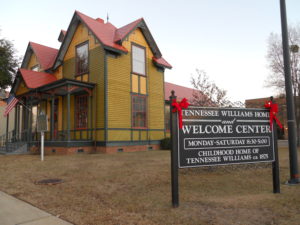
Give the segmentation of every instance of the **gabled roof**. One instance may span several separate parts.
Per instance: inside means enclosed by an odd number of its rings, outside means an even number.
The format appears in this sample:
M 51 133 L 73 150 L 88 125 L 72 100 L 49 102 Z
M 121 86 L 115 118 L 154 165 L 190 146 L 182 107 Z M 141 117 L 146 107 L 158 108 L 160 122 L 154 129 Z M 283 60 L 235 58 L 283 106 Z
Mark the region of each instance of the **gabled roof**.
M 53 82 L 57 80 L 55 76 L 51 74 L 43 72 L 38 72 L 30 70 L 24 69 L 19 69 L 19 71 L 18 71 L 21 75 L 26 85 L 29 89 L 34 89 L 42 86 Z
M 39 62 L 44 70 L 46 70 L 52 67 L 55 59 L 57 55 L 58 51 L 59 50 L 50 47 L 39 44 L 32 42 L 30 42 L 30 44 L 33 50 L 36 55 Z
M 161 58 L 162 55 L 151 34 L 143 18 L 137 20 L 118 29 L 115 26 L 108 22 L 106 24 L 101 18 L 94 19 L 76 10 L 66 33 L 54 64 L 54 69 L 58 67 L 63 59 L 71 42 L 73 36 L 76 30 L 78 23 L 81 22 L 85 25 L 106 50 L 112 51 L 121 54 L 125 54 L 129 51 L 124 47 L 122 45 L 122 41 L 133 31 L 138 28 L 140 28 L 144 35 L 153 53 L 155 58 L 161 60 L 156 65 L 167 68 L 172 68 L 171 65 Z
M 77 11 L 74 13 L 80 17 L 80 18 L 85 24 L 93 33 L 104 46 L 111 47 L 111 48 L 119 50 L 123 52 L 127 52 L 127 49 L 120 45 L 114 42 L 114 39 L 117 28 L 110 23 L 102 23 L 102 21 L 97 20 L 85 15 L 84 14 Z
M 114 41 L 114 42 L 118 42 L 123 40 L 129 33 L 137 27 L 137 25 L 143 21 L 143 18 L 141 18 L 133 22 L 118 29 L 115 34 Z
M 59 50 L 50 47 L 32 42 L 29 42 L 21 67 L 23 68 L 26 67 L 29 62 L 30 58 L 33 52 L 35 54 L 40 65 L 43 70 L 46 70 L 52 67 L 56 58 L 58 51 Z

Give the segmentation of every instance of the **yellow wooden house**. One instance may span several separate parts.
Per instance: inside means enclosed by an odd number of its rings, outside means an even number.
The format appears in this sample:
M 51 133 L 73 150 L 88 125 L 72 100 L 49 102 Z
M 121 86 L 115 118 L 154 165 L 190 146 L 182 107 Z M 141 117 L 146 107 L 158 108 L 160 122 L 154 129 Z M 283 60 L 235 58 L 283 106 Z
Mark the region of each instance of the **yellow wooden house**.
M 21 67 L 18 72 L 11 91 L 19 101 L 15 111 L 15 141 L 25 140 L 28 144 L 30 151 L 38 151 L 39 147 L 40 135 L 37 131 L 37 116 L 46 113 L 48 120 L 48 130 L 45 135 L 45 149 L 47 153 L 92 152 L 110 152 L 135 151 L 159 148 L 159 141 L 165 137 L 164 113 L 164 72 L 166 68 L 170 69 L 171 65 L 164 59 L 151 34 L 143 18 L 137 20 L 120 28 L 116 28 L 114 25 L 99 18 L 94 19 L 79 12 L 75 11 L 67 31 L 61 30 L 58 39 L 61 43 L 60 49 L 55 49 L 31 42 L 28 45 Z

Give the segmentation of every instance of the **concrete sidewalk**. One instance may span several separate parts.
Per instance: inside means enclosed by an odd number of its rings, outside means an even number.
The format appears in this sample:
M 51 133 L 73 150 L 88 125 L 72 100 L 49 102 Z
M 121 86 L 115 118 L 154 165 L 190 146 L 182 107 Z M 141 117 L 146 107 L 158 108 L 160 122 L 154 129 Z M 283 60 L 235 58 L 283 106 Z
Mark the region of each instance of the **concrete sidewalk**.
M 3 225 L 72 225 L 72 224 L 56 217 L 29 204 L 2 192 L 0 192 L 0 224 Z

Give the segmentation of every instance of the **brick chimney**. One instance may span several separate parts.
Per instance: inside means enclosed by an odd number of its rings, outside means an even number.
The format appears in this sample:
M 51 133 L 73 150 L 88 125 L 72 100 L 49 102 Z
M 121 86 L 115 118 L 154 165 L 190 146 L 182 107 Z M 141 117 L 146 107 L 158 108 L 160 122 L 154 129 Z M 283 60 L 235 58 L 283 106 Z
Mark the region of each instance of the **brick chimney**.
M 100 18 L 96 18 L 96 22 L 97 21 L 101 23 L 104 24 L 104 20 Z

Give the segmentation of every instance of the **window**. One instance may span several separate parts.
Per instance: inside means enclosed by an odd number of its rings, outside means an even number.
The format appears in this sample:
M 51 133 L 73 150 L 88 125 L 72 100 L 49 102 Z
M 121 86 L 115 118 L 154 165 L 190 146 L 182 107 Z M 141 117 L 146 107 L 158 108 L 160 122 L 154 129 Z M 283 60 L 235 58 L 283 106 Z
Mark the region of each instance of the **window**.
M 145 62 L 146 57 L 145 52 L 145 48 L 136 46 L 137 45 L 132 45 L 132 72 L 138 74 L 142 75 L 146 75 Z
M 83 129 L 87 128 L 87 124 L 88 118 L 87 120 L 88 111 L 87 113 L 88 105 L 88 99 L 87 95 L 81 95 L 75 97 L 75 123 L 76 129 Z
M 77 46 L 76 47 L 76 75 L 81 75 L 88 72 L 88 43 L 86 42 Z
M 143 95 L 147 94 L 147 83 L 146 85 L 147 80 L 145 76 L 138 75 L 132 74 L 131 89 L 132 93 L 134 93 L 145 94 Z
M 139 95 L 135 95 L 133 96 L 132 97 L 132 127 L 139 128 L 146 128 L 146 96 Z
M 30 70 L 35 71 L 39 71 L 39 65 L 36 65 L 30 68 L 32 69 Z

